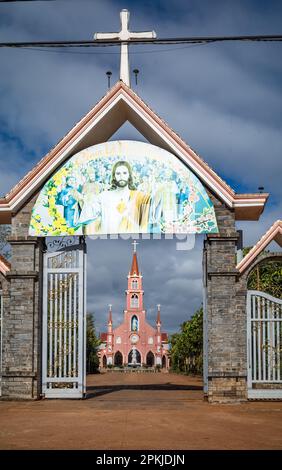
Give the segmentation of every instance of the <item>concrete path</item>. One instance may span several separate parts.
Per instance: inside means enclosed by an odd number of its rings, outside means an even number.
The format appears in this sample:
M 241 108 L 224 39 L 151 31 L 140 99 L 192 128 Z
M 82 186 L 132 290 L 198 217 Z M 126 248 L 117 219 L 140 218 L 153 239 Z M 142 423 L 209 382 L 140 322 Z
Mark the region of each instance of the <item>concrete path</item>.
M 88 376 L 88 400 L 44 400 L 33 402 L 0 402 L 0 449 L 122 449 L 171 449 L 282 449 L 282 402 L 249 402 L 245 404 L 229 405 L 212 405 L 203 401 L 202 385 L 201 379 L 162 373 L 125 374 L 111 373 Z

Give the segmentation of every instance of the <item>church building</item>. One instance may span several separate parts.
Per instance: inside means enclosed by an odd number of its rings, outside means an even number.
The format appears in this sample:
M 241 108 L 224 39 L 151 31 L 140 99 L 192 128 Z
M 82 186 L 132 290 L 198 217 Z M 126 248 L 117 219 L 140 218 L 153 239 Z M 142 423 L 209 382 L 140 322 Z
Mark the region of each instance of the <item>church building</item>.
M 168 352 L 168 337 L 167 333 L 161 331 L 160 305 L 157 306 L 156 327 L 151 326 L 146 320 L 146 311 L 144 308 L 142 280 L 143 276 L 139 270 L 137 258 L 136 245 L 135 241 L 132 262 L 130 271 L 128 275 L 128 283 L 126 293 L 126 306 L 123 323 L 115 328 L 113 326 L 112 306 L 110 304 L 107 327 L 107 332 L 100 335 L 101 343 L 99 351 L 100 368 L 105 368 L 108 366 L 123 366 L 136 367 L 147 366 L 151 367 L 158 366 L 167 369 L 169 365 Z

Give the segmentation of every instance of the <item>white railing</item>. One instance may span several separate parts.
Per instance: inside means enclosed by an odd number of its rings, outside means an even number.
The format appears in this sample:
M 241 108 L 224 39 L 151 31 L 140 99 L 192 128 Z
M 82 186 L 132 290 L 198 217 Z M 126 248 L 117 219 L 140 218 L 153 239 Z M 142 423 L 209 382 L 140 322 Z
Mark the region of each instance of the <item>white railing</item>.
M 247 345 L 248 367 L 248 398 L 282 398 L 282 366 L 282 300 L 260 291 L 250 290 L 247 295 Z

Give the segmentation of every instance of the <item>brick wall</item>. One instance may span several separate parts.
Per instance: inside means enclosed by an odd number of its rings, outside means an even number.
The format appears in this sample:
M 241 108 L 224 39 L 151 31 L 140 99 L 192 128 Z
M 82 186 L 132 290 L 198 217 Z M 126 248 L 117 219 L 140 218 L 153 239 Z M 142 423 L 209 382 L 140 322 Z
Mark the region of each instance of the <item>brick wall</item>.
M 40 321 L 41 317 L 39 274 L 41 270 L 41 243 L 34 237 L 29 237 L 28 233 L 31 211 L 37 196 L 35 196 L 12 218 L 12 232 L 9 241 L 12 247 L 11 270 L 7 276 L 9 283 L 9 307 L 5 308 L 3 326 L 3 356 L 2 379 L 2 398 L 28 399 L 38 398 L 40 394 L 41 335 Z

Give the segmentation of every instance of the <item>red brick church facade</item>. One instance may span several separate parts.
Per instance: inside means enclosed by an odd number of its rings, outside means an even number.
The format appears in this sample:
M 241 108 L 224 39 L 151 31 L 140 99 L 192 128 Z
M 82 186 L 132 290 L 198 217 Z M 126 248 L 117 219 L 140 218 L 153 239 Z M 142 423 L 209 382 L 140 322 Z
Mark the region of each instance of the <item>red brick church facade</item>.
M 101 341 L 99 352 L 100 368 L 105 368 L 108 366 L 128 366 L 134 367 L 147 366 L 151 367 L 155 366 L 159 366 L 166 369 L 169 367 L 168 350 L 168 337 L 167 333 L 161 331 L 161 327 L 160 306 L 157 307 L 156 326 L 152 327 L 146 320 L 146 311 L 144 308 L 143 300 L 144 292 L 142 288 L 142 279 L 143 277 L 139 271 L 136 248 L 134 248 L 131 270 L 128 275 L 128 284 L 126 292 L 126 306 L 123 323 L 115 328 L 113 326 L 113 317 L 111 307 L 109 311 L 107 327 L 107 333 L 102 333 L 100 337 Z

